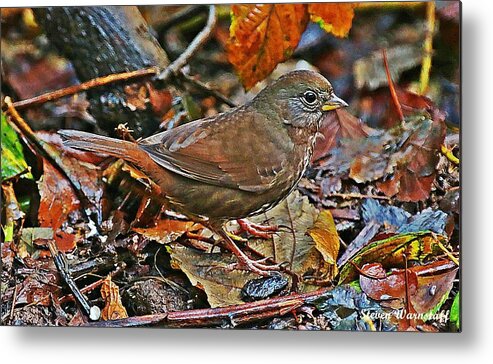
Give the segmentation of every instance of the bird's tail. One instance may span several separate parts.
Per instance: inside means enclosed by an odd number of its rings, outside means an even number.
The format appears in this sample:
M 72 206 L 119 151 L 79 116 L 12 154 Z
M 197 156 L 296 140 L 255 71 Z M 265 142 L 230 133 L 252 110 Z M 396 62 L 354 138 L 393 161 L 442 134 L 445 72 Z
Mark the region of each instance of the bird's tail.
M 141 165 L 151 160 L 148 154 L 140 148 L 137 143 L 121 140 L 81 131 L 71 130 L 61 130 L 57 132 L 61 135 L 64 145 L 73 148 L 93 152 L 106 154 L 115 157 L 120 158 L 133 163 L 137 165 Z

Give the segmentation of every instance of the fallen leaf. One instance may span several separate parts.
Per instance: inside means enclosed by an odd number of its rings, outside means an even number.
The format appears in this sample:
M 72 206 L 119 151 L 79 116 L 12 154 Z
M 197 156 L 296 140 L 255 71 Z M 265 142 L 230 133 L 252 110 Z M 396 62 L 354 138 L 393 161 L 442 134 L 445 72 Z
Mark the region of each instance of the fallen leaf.
M 357 252 L 341 267 L 339 267 L 340 272 L 339 277 L 339 284 L 350 282 L 358 277 L 358 272 L 354 266 L 355 265 L 360 268 L 367 263 L 381 263 L 385 269 L 396 268 L 403 268 L 405 264 L 404 254 L 408 261 L 420 262 L 424 262 L 437 255 L 444 252 L 439 245 L 444 245 L 447 240 L 445 236 L 440 235 L 427 231 L 413 233 L 399 234 L 380 240 L 374 241 L 362 248 Z
M 172 265 L 181 270 L 186 274 L 192 285 L 196 286 L 204 290 L 207 296 L 207 299 L 211 307 L 219 307 L 243 303 L 242 289 L 247 282 L 258 278 L 258 275 L 245 270 L 231 270 L 229 267 L 237 262 L 235 257 L 231 254 L 213 253 L 203 252 L 177 244 L 171 247 Z
M 101 319 L 105 321 L 110 320 L 115 320 L 129 317 L 125 308 L 122 304 L 118 286 L 112 281 L 111 276 L 108 275 L 102 284 L 101 289 L 101 296 L 105 302 L 105 306 L 101 312 Z
M 314 240 L 308 233 L 318 219 L 319 211 L 311 204 L 306 196 L 302 196 L 298 191 L 294 191 L 282 202 L 274 208 L 266 213 L 252 218 L 252 222 L 261 224 L 268 220 L 270 225 L 283 226 L 287 226 L 273 235 L 272 241 L 261 239 L 249 239 L 248 245 L 264 256 L 273 258 L 277 263 L 286 263 L 288 268 L 293 272 L 303 277 L 320 280 L 329 279 L 333 268 L 332 264 L 324 260 L 323 255 L 320 253 Z M 310 284 L 301 282 L 300 291 L 309 291 L 315 288 Z
M 359 280 L 361 289 L 371 298 L 380 302 L 385 307 L 391 307 L 395 309 L 405 308 L 406 300 L 408 297 L 414 311 L 419 314 L 423 314 L 428 312 L 433 309 L 452 288 L 454 280 L 458 270 L 457 266 L 448 260 L 440 260 L 423 266 L 414 266 L 407 269 L 407 284 L 406 281 L 406 271 L 402 269 L 392 270 L 389 275 L 379 279 L 375 279 L 370 276 L 361 274 Z M 370 267 L 375 266 L 385 274 L 385 271 L 380 263 L 374 263 L 363 266 L 361 270 L 368 273 Z
M 195 223 L 191 221 L 187 221 L 167 219 L 161 219 L 156 222 L 155 226 L 147 228 L 133 228 L 133 232 L 134 231 L 150 239 L 163 244 L 168 244 L 174 241 L 180 237 L 185 233 L 192 230 L 192 227 L 194 227 Z
M 322 254 L 322 256 L 327 263 L 334 266 L 329 278 L 327 279 L 332 279 L 337 273 L 336 260 L 339 252 L 340 244 L 339 235 L 338 235 L 332 214 L 328 210 L 324 210 L 319 215 L 313 226 L 307 231 L 314 241 L 316 249 Z
M 319 160 L 325 157 L 336 147 L 340 146 L 341 140 L 353 139 L 360 140 L 366 138 L 372 133 L 372 129 L 370 128 L 359 119 L 344 109 L 338 109 L 326 114 L 321 123 L 319 133 L 322 135 L 316 141 L 312 158 L 312 162 L 316 165 L 320 163 Z

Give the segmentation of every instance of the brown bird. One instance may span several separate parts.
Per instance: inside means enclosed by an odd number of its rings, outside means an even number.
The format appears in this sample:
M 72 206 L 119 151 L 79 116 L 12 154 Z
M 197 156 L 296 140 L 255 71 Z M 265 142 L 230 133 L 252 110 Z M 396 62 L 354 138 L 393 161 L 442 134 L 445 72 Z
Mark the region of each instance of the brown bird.
M 139 168 L 160 186 L 162 193 L 159 197 L 167 206 L 210 228 L 224 239 L 227 248 L 238 257 L 237 268 L 245 268 L 262 275 L 277 268 L 249 258 L 235 243 L 224 228 L 224 224 L 230 220 L 240 219 L 265 212 L 279 203 L 295 188 L 310 161 L 315 141 L 324 113 L 348 105 L 336 96 L 330 83 L 322 76 L 316 72 L 301 70 L 286 74 L 264 89 L 250 102 L 215 116 L 194 121 L 152 136 L 135 143 L 78 131 L 65 130 L 60 132 L 67 146 L 84 150 L 103 153 L 126 160 Z

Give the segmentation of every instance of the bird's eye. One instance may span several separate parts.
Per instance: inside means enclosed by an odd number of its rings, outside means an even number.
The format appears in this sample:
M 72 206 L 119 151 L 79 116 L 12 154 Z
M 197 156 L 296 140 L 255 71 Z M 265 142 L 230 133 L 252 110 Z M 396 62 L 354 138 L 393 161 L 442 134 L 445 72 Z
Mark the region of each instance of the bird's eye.
M 316 93 L 312 91 L 307 91 L 303 94 L 303 98 L 306 103 L 310 105 L 311 105 L 315 104 L 318 98 Z

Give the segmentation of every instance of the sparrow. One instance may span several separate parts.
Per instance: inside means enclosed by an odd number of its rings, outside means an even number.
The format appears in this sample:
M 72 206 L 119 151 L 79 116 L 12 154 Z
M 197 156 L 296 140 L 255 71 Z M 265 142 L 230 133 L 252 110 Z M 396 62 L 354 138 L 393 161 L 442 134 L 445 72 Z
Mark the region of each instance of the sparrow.
M 75 130 L 59 130 L 66 146 L 78 149 L 105 154 L 130 162 L 151 178 L 161 189 L 160 195 L 155 197 L 167 208 L 183 214 L 192 220 L 200 223 L 219 235 L 224 240 L 226 248 L 238 258 L 237 269 L 246 269 L 261 275 L 268 275 L 279 267 L 265 264 L 265 260 L 255 261 L 248 257 L 238 246 L 225 228 L 226 222 L 245 218 L 263 213 L 274 207 L 291 193 L 303 175 L 311 158 L 320 125 L 326 113 L 348 105 L 336 95 L 330 82 L 316 71 L 298 70 L 287 73 L 262 90 L 249 102 L 214 116 L 190 122 L 135 142 L 131 142 Z

